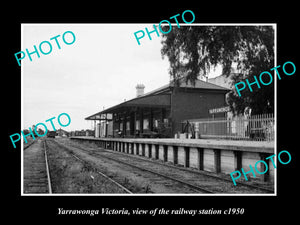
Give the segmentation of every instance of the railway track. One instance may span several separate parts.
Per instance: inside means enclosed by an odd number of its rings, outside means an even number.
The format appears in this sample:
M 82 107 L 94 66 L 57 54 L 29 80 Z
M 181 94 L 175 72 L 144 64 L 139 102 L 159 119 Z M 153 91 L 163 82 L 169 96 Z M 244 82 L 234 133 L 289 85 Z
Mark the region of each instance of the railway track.
M 132 194 L 132 192 L 130 191 L 125 187 L 116 181 L 109 177 L 103 173 L 97 170 L 96 172 L 100 175 L 107 179 L 114 184 L 120 188 L 126 193 Z M 87 163 L 87 161 L 82 159 L 83 158 L 80 158 L 76 155 L 72 153 L 68 153 L 70 154 L 75 158 L 81 162 L 83 163 Z
M 242 183 L 238 186 L 234 186 L 231 181 L 232 180 L 222 178 L 214 175 L 211 175 L 201 171 L 192 171 L 188 170 L 175 166 L 170 165 L 156 161 L 142 158 L 137 156 L 134 156 L 109 150 L 96 151 L 94 150 L 89 150 L 86 148 L 76 147 L 72 147 L 78 149 L 91 155 L 99 158 L 103 158 L 143 171 L 157 175 L 166 179 L 172 180 L 181 184 L 187 186 L 192 189 L 199 193 L 220 193 L 273 193 L 273 191 L 268 189 Z
M 114 152 L 93 152 L 92 154 L 96 155 L 103 158 L 103 157 L 134 167 L 157 174 L 166 178 L 176 180 L 187 185 L 203 191 L 206 193 L 257 193 L 264 193 L 272 191 L 249 185 L 242 185 L 235 187 L 232 183 L 232 181 L 219 177 L 210 175 L 203 173 L 196 173 L 185 170 L 183 170 L 179 167 L 175 167 L 168 165 L 164 165 L 153 160 L 147 160 L 136 157 L 132 161 L 132 156 L 124 154 L 118 155 Z
M 115 180 L 111 178 L 94 167 L 87 161 L 83 159 L 79 156 L 67 150 L 69 152 L 67 153 L 82 164 L 86 166 L 88 163 L 90 168 L 92 168 L 92 171 L 103 178 L 107 181 L 113 185 L 115 185 L 120 193 L 125 193 L 132 194 L 132 192 L 122 185 Z M 49 150 L 50 151 L 54 148 L 59 148 L 59 150 L 66 150 L 65 148 L 62 148 L 62 146 L 53 146 L 53 142 L 54 144 L 58 144 L 54 141 L 46 141 L 45 139 L 45 144 Z M 49 146 L 49 142 L 51 143 Z M 85 183 L 84 185 L 86 185 Z M 119 190 L 120 188 L 120 192 Z M 93 178 L 94 180 L 94 177 Z
M 50 174 L 48 163 L 47 153 L 44 141 L 40 139 L 35 142 L 30 144 L 23 153 L 24 160 L 23 163 L 23 194 L 43 194 L 47 193 L 51 194 L 52 190 Z
M 69 152 L 73 155 L 81 160 L 86 161 L 84 155 L 88 155 L 89 157 L 93 157 L 97 159 L 97 161 L 104 160 L 110 164 L 113 162 L 121 167 L 121 169 L 129 171 L 133 174 L 139 174 L 136 176 L 145 176 L 153 185 L 156 184 L 162 185 L 166 187 L 170 190 L 173 189 L 177 191 L 174 193 L 214 193 L 209 190 L 177 178 L 170 175 L 163 174 L 158 171 L 156 171 L 138 166 L 135 164 L 116 159 L 111 157 L 105 156 L 94 155 L 87 150 L 81 148 L 70 146 L 66 146 L 53 140 L 57 145 Z M 149 191 L 153 193 L 157 193 L 158 192 Z M 103 164 L 102 161 L 98 164 Z
M 209 172 L 204 171 L 194 170 L 189 168 L 181 167 L 177 165 L 167 164 L 158 160 L 155 160 L 147 158 L 142 157 L 139 155 L 128 155 L 128 153 L 118 152 L 110 150 L 104 149 L 102 150 L 110 153 L 123 155 L 129 157 L 137 158 L 137 160 L 140 160 L 148 162 L 150 161 L 153 163 L 161 165 L 179 170 L 204 176 L 219 180 L 226 182 L 228 182 L 231 186 L 236 188 L 236 187 L 232 185 L 232 180 L 230 179 L 225 178 Z M 270 193 L 274 193 L 274 190 L 269 189 L 267 188 L 254 185 L 238 181 L 236 181 L 237 184 L 241 186 L 247 187 L 253 189 L 260 190 L 261 192 Z
M 156 175 L 163 177 L 167 179 L 172 180 L 187 186 L 197 191 L 200 191 L 206 193 L 215 193 L 205 188 L 192 184 L 191 182 L 185 181 L 182 179 L 174 177 L 172 177 L 172 174 L 165 174 L 158 171 L 152 170 L 148 168 L 144 168 L 140 166 L 137 166 L 137 163 L 132 163 L 131 159 L 130 161 L 125 161 L 117 159 L 112 157 L 106 156 L 101 155 L 101 157 L 105 157 L 107 159 L 115 161 L 119 163 L 121 163 L 140 170 L 155 174 Z

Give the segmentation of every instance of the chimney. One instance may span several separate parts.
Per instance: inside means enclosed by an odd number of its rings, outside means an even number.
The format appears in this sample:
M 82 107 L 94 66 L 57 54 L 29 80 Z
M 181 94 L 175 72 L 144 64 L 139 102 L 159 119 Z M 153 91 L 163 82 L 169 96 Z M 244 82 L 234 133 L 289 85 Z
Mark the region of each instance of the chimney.
M 136 97 L 138 97 L 144 94 L 144 90 L 145 86 L 142 84 L 137 84 L 136 89 Z

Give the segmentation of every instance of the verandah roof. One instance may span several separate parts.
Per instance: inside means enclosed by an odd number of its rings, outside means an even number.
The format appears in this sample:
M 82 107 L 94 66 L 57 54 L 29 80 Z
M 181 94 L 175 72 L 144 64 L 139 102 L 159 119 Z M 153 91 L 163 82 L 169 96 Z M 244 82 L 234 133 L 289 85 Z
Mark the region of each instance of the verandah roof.
M 133 107 L 154 107 L 161 108 L 170 107 L 171 103 L 170 102 L 170 94 L 158 94 L 160 95 L 155 95 L 143 96 L 136 98 L 132 99 L 109 108 L 105 110 L 101 111 L 86 118 L 84 119 L 89 120 L 106 120 L 106 117 L 102 115 L 105 114 L 116 113 L 124 111 L 126 109 Z

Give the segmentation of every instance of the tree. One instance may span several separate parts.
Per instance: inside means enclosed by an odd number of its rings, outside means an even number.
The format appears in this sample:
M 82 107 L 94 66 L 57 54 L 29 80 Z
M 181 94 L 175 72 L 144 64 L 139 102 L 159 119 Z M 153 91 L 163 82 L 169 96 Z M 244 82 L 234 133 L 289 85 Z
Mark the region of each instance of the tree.
M 167 56 L 170 63 L 170 67 L 169 71 L 171 78 L 175 80 L 177 84 L 180 79 L 185 79 L 186 82 L 194 83 L 198 77 L 206 77 L 212 68 L 221 65 L 223 69 L 223 74 L 228 77 L 231 73 L 234 65 L 239 72 L 233 76 L 233 85 L 237 82 L 244 81 L 248 78 L 250 82 L 255 79 L 251 76 L 257 76 L 264 71 L 268 71 L 274 67 L 274 31 L 272 26 L 181 26 L 180 28 L 172 26 L 172 30 L 167 34 L 163 34 L 161 54 L 163 58 Z M 254 87 L 252 92 L 243 89 L 242 98 L 238 96 L 235 89 L 231 90 L 227 97 L 227 101 L 234 113 L 242 113 L 247 106 L 251 108 L 253 113 L 260 113 L 273 112 L 274 108 L 274 82 L 268 86 L 264 86 L 260 89 Z M 162 30 L 170 29 L 166 26 L 168 28 Z
M 45 134 L 44 129 L 43 131 L 40 127 L 37 132 L 38 134 L 42 136 L 43 135 Z

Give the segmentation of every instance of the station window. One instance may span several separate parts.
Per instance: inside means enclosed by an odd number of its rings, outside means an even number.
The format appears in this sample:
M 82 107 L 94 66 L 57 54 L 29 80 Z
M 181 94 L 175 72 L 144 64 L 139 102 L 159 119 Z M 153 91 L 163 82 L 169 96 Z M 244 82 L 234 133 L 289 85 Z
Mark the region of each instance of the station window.
M 123 131 L 123 122 L 121 122 L 120 125 L 119 130 Z
M 140 130 L 140 120 L 136 120 L 136 130 Z
M 154 127 L 157 128 L 158 128 L 159 120 L 156 119 L 154 123 Z
M 144 119 L 143 122 L 143 129 L 146 129 L 144 130 L 149 129 L 149 119 Z

